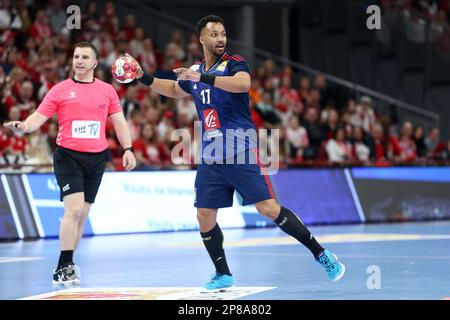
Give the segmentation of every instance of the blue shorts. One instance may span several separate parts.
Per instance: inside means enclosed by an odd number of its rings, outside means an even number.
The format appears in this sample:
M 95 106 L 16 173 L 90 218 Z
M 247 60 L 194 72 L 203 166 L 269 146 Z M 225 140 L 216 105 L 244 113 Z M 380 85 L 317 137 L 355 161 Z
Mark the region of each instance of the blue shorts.
M 198 208 L 218 208 L 231 207 L 233 204 L 233 196 L 235 189 L 243 197 L 243 205 L 253 204 L 262 201 L 273 198 L 269 180 L 267 175 L 262 175 L 260 165 L 256 164 L 207 164 L 203 163 L 198 166 L 195 182 L 195 189 L 196 193 L 194 206 Z

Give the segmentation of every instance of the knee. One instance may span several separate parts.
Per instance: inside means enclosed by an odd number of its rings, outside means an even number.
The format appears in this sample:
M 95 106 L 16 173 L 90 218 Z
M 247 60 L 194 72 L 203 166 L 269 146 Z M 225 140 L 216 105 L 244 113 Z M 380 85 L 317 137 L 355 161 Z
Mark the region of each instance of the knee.
M 70 219 L 70 220 L 78 222 L 83 219 L 83 207 L 82 205 L 80 206 L 72 206 L 66 209 L 64 214 L 64 218 Z
M 260 203 L 256 204 L 256 208 L 259 213 L 264 216 L 272 220 L 276 220 L 278 218 L 280 211 L 280 205 L 275 201 L 271 201 L 267 202 L 265 201 Z
M 198 209 L 197 212 L 197 219 L 199 223 L 201 232 L 205 232 L 211 230 L 216 224 L 216 210 L 212 209 Z
M 197 219 L 199 223 L 205 223 L 211 220 L 212 214 L 206 210 L 198 210 L 197 213 Z

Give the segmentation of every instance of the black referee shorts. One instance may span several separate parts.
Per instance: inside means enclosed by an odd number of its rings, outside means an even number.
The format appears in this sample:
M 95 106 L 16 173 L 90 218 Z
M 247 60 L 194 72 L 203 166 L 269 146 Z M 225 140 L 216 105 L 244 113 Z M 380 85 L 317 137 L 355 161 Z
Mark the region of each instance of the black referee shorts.
M 80 152 L 58 146 L 53 154 L 54 164 L 54 171 L 60 190 L 60 200 L 62 201 L 64 196 L 79 192 L 84 192 L 85 202 L 94 203 L 105 169 L 106 160 L 108 155 L 108 148 L 104 151 L 97 153 Z

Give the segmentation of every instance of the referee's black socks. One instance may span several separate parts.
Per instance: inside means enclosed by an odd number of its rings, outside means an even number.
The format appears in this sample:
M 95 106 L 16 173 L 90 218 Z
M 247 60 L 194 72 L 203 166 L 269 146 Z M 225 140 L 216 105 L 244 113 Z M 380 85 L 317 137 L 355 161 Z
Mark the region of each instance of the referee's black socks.
M 73 264 L 73 255 L 74 251 L 72 250 L 65 250 L 61 251 L 58 263 L 57 270 L 61 267 L 69 264 Z
M 222 274 L 231 275 L 230 271 L 227 264 L 225 254 L 223 247 L 223 234 L 218 224 L 216 224 L 214 228 L 209 231 L 205 233 L 200 232 L 203 242 L 213 262 L 215 267 L 218 274 Z
M 308 248 L 312 253 L 317 261 L 318 256 L 324 249 L 317 241 L 296 214 L 286 208 L 281 206 L 279 217 L 274 221 L 284 232 L 296 239 Z

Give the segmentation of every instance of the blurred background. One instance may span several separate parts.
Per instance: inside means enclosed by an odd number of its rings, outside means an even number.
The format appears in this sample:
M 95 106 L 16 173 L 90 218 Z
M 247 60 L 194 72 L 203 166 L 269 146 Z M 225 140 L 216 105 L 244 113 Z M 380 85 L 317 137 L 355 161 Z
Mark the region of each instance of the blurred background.
M 163 78 L 176 78 L 170 70 L 182 66 L 189 66 L 202 58 L 202 51 L 195 30 L 195 22 L 203 16 L 214 13 L 223 17 L 226 23 L 229 52 L 242 55 L 250 65 L 252 73 L 252 87 L 250 91 L 251 114 L 257 128 L 280 128 L 280 166 L 378 165 L 449 163 L 450 147 L 449 113 L 445 111 L 450 105 L 450 0 L 318 1 L 238 1 L 226 0 L 213 7 L 206 1 L 83 1 L 77 3 L 81 11 L 81 29 L 68 30 L 66 8 L 73 3 L 60 0 L 42 1 L 2 0 L 0 12 L 0 117 L 2 121 L 23 120 L 34 111 L 48 90 L 55 84 L 71 75 L 71 57 L 74 44 L 79 41 L 91 41 L 98 49 L 100 54 L 96 77 L 112 84 L 118 93 L 131 130 L 139 161 L 138 170 L 148 170 L 172 168 L 185 169 L 190 166 L 173 166 L 169 153 L 175 142 L 170 141 L 172 130 L 179 128 L 192 128 L 197 117 L 192 98 L 176 100 L 161 96 L 135 81 L 129 85 L 121 85 L 111 79 L 110 69 L 114 59 L 126 52 L 136 57 L 145 70 Z M 25 137 L 14 136 L 9 130 L 3 129 L 0 141 L 0 161 L 5 170 L 23 170 L 40 171 L 51 170 L 51 155 L 58 129 L 57 119 L 53 119 L 42 127 L 41 131 Z M 110 170 L 122 170 L 120 162 L 122 151 L 110 125 L 108 131 L 111 153 Z M 381 29 L 369 30 L 366 24 L 371 14 L 365 11 L 373 3 L 381 9 Z

